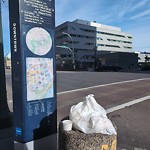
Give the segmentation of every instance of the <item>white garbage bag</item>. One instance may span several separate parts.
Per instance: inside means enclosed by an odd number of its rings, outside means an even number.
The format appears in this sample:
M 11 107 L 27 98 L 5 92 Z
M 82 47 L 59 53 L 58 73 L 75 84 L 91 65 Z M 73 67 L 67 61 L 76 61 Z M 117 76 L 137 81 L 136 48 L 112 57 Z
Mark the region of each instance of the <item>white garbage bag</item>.
M 74 105 L 71 107 L 69 117 L 70 119 L 73 123 L 73 128 L 74 128 L 85 133 L 98 133 L 107 134 L 109 135 L 116 134 L 116 131 L 111 122 L 107 117 L 105 109 L 97 103 L 95 99 L 93 94 L 87 95 L 84 101 L 79 103 L 76 105 Z

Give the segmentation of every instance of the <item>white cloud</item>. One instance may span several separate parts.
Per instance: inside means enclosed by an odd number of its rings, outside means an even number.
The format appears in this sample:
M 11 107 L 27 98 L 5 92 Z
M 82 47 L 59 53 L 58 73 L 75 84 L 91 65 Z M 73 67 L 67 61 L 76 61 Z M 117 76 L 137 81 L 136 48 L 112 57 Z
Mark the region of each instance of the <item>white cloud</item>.
M 136 4 L 132 7 L 131 8 L 129 11 L 131 12 L 136 10 L 146 5 L 149 1 L 150 0 L 141 0 L 140 2 Z
M 77 19 L 82 19 L 89 20 L 91 19 L 93 21 L 98 16 L 100 11 L 99 9 L 101 5 L 100 6 L 101 2 L 102 1 L 98 1 L 84 0 L 80 1 L 80 5 L 79 6 L 79 2 L 72 0 L 63 0 L 63 2 L 58 0 L 56 0 L 56 23 L 57 25 L 66 21 L 71 21 Z
M 138 14 L 131 17 L 130 18 L 131 20 L 136 19 L 150 15 L 150 10 L 146 10 Z
M 110 14 L 113 14 L 114 21 L 120 22 L 124 22 L 124 21 L 132 19 L 136 19 L 140 17 L 145 17 L 143 16 L 149 15 L 149 3 L 150 1 L 148 0 L 140 0 L 142 1 L 136 0 L 123 0 L 117 3 L 114 3 L 111 8 L 110 8 L 112 13 Z M 133 15 L 134 13 L 134 17 Z M 117 17 L 114 17 L 115 16 Z

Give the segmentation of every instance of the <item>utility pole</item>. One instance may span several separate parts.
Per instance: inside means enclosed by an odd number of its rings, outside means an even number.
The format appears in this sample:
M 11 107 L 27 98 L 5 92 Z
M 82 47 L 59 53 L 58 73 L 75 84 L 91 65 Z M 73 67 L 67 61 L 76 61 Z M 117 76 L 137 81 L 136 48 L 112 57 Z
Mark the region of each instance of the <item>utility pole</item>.
M 4 63 L 4 55 L 2 37 L 2 27 L 1 12 L 1 4 L 0 7 L 0 129 L 6 128 L 11 126 L 12 124 L 12 118 L 11 113 L 8 107 L 7 101 L 6 86 L 5 70 Z
M 94 57 L 95 59 L 94 64 L 94 68 L 96 72 L 97 62 L 97 47 L 95 43 L 94 50 Z
M 70 38 L 72 42 L 72 46 L 73 56 L 73 69 L 76 70 L 76 68 L 75 55 L 74 44 L 72 36 L 68 33 L 64 32 L 62 32 L 62 34 L 66 35 Z

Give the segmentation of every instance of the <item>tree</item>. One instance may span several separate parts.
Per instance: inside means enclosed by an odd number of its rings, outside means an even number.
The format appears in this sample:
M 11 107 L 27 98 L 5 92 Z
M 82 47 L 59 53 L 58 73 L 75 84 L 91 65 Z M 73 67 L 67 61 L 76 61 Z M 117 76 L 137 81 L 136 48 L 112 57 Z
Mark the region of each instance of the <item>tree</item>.
M 147 54 L 145 57 L 145 62 L 149 62 L 150 60 L 150 56 L 149 58 Z

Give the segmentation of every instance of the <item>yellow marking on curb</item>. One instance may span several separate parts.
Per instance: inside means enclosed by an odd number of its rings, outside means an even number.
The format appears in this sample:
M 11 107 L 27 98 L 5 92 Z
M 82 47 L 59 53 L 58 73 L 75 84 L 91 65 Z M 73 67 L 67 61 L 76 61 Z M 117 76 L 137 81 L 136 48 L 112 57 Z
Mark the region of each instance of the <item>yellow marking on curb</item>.
M 102 150 L 108 150 L 109 146 L 107 145 L 102 145 Z
M 117 144 L 116 140 L 117 139 L 113 140 L 111 148 L 111 150 L 116 150 L 116 142 Z

